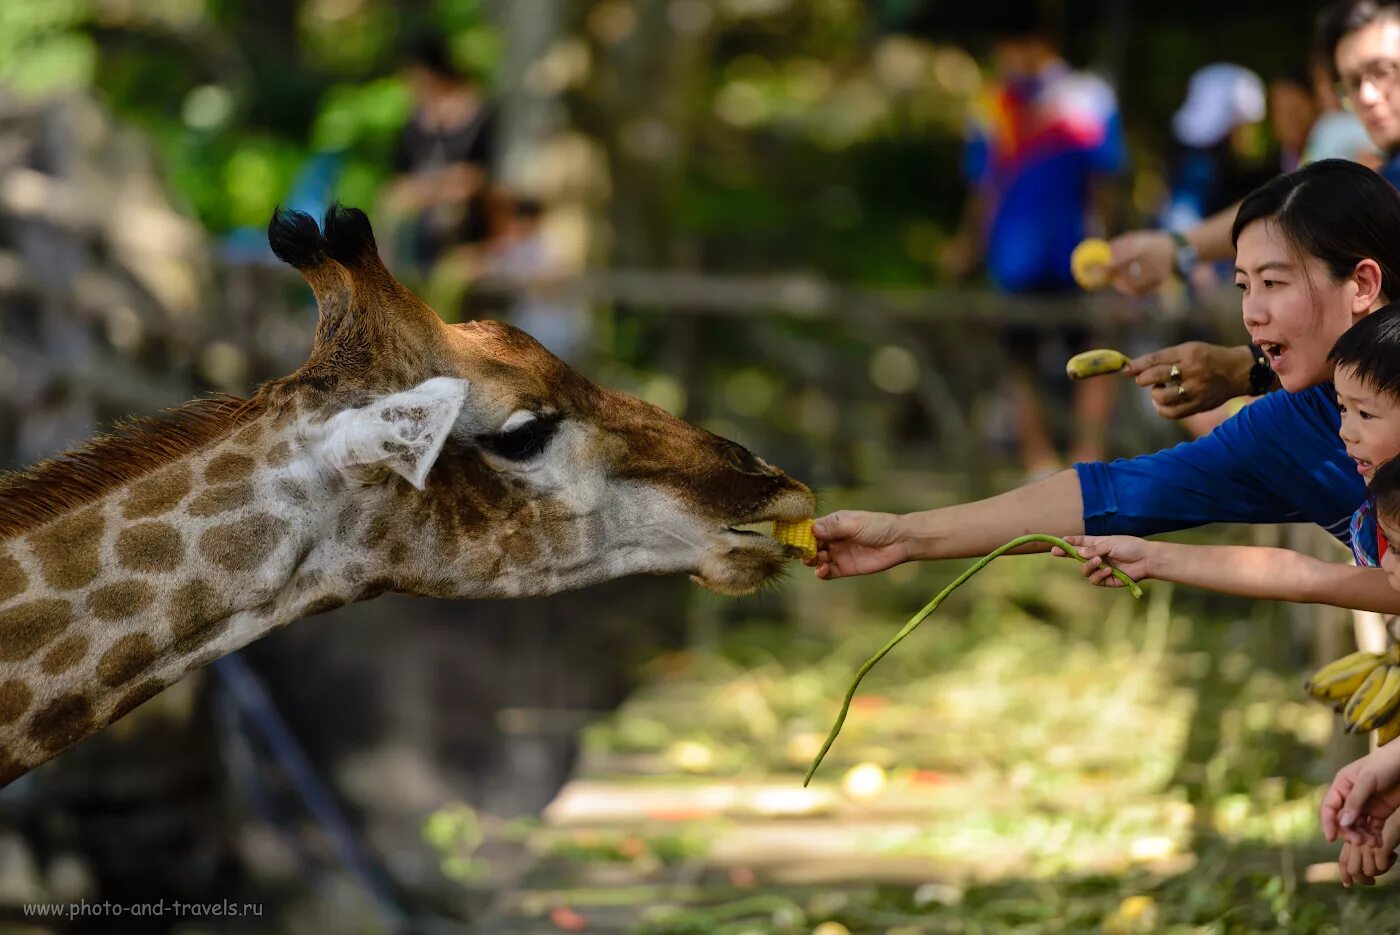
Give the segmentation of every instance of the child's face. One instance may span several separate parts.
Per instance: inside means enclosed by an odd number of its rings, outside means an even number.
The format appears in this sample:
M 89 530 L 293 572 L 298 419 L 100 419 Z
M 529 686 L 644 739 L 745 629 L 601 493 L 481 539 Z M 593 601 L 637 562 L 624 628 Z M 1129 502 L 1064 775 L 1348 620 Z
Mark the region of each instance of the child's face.
M 1381 535 L 1387 544 L 1385 551 L 1381 558 L 1381 567 L 1386 571 L 1390 585 L 1395 591 L 1400 591 L 1400 546 L 1392 547 L 1390 543 L 1400 543 L 1400 528 L 1396 528 L 1396 518 L 1388 516 L 1382 518 L 1378 514 L 1378 525 Z
M 1340 436 L 1348 454 L 1356 463 L 1358 471 L 1368 484 L 1378 466 L 1400 454 L 1400 402 L 1388 394 L 1377 391 L 1360 381 L 1351 367 L 1337 367 L 1334 376 L 1337 400 L 1341 416 Z

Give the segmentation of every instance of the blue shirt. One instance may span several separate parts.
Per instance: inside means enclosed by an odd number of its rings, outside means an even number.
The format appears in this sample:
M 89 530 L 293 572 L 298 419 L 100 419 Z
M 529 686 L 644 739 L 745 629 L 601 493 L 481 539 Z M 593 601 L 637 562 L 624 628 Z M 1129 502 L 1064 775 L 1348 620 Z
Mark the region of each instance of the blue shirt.
M 1311 522 L 1322 526 L 1345 544 L 1350 544 L 1350 520 L 1358 505 L 1366 499 L 1365 483 L 1339 437 L 1340 417 L 1331 382 L 1297 392 L 1276 391 L 1252 404 L 1202 438 L 1152 454 L 1105 463 L 1076 463 L 1083 500 L 1086 533 L 1146 535 L 1215 522 L 1257 523 Z
M 990 202 L 990 218 L 985 242 L 988 274 L 999 287 L 1014 292 L 1076 288 L 1070 269 L 1070 253 L 1085 236 L 1091 181 L 1097 175 L 1122 173 L 1126 165 L 1126 150 L 1114 93 L 1101 78 L 1076 72 L 1060 61 L 1032 78 L 992 85 L 973 110 L 964 157 L 964 174 Z
M 1381 176 L 1394 187 L 1400 190 L 1400 149 L 1388 156 L 1378 171 Z

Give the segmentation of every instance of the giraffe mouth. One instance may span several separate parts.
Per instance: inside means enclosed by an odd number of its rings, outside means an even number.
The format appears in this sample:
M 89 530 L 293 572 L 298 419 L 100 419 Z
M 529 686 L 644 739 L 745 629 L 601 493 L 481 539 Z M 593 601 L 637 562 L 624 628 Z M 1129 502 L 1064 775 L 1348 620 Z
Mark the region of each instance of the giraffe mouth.
M 800 556 L 801 550 L 797 547 L 779 542 L 772 534 L 774 521 L 789 519 L 786 517 L 775 514 L 774 515 L 760 519 L 723 527 L 722 532 L 730 536 L 736 536 L 753 540 L 753 544 L 762 547 L 776 547 L 789 557 Z

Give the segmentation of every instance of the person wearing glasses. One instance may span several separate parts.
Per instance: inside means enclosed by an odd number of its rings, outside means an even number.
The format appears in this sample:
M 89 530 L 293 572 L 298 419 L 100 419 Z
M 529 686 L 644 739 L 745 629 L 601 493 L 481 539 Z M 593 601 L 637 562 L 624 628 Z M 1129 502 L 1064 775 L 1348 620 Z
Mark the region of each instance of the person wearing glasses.
M 1382 155 L 1378 170 L 1389 183 L 1400 188 L 1400 0 L 1339 0 L 1320 15 L 1317 32 L 1318 47 L 1343 105 L 1359 118 L 1369 138 Z M 1199 341 L 1155 351 L 1134 360 L 1124 372 L 1151 392 L 1154 407 L 1162 417 L 1176 419 L 1213 409 L 1238 396 L 1259 396 L 1278 386 L 1269 371 L 1268 354 L 1252 345 L 1225 347 Z M 1233 205 L 1184 232 L 1132 231 L 1113 239 L 1112 285 L 1124 294 L 1141 296 L 1151 292 L 1175 273 L 1185 278 L 1198 262 L 1230 259 L 1234 253 L 1229 235 L 1237 206 Z

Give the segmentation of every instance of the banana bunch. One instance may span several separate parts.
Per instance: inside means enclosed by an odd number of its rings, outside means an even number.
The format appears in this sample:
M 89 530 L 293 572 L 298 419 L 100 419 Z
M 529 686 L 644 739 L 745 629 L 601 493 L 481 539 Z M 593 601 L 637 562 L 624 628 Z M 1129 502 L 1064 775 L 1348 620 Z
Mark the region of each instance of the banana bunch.
M 1400 647 L 1392 647 L 1384 654 L 1359 651 L 1332 662 L 1315 673 L 1305 684 L 1305 690 L 1313 697 L 1340 710 L 1348 732 L 1379 731 L 1379 743 L 1384 744 L 1400 735 L 1400 663 Z

